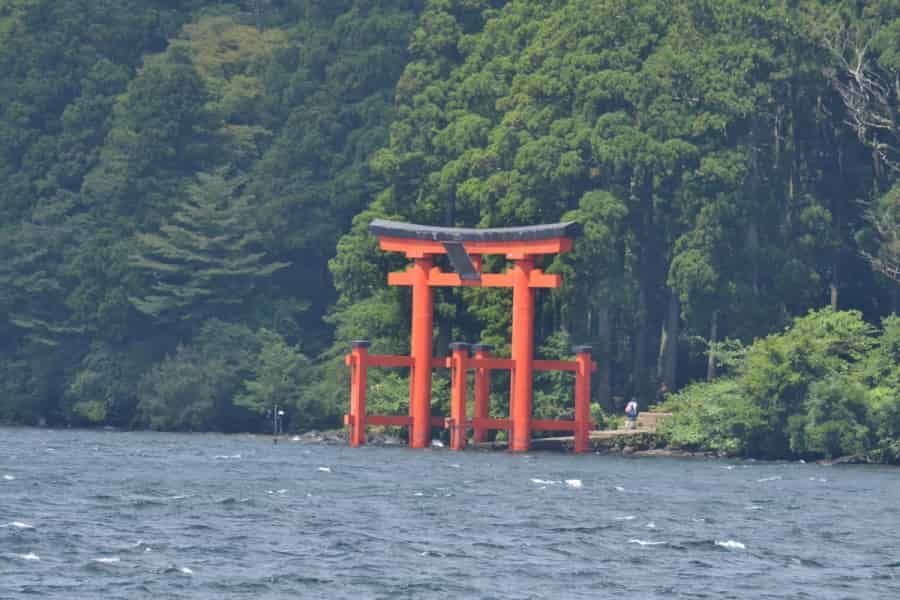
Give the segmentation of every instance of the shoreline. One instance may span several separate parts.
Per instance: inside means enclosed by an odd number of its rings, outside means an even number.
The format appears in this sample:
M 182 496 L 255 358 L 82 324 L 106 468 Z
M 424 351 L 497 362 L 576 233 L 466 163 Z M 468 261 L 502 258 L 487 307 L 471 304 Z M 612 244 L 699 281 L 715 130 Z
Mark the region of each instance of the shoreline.
M 690 450 L 662 445 L 655 433 L 639 432 L 641 439 L 634 441 L 645 442 L 632 445 L 618 443 L 602 444 L 592 438 L 592 451 L 585 454 L 597 456 L 615 456 L 639 458 L 680 458 L 725 460 L 760 463 L 816 464 L 824 466 L 847 465 L 900 466 L 893 463 L 876 461 L 864 455 L 852 455 L 826 459 L 809 460 L 789 458 L 766 459 L 733 455 L 703 450 Z M 190 435 L 243 436 L 273 441 L 273 434 L 252 432 L 188 431 L 168 431 L 144 429 L 131 429 L 108 426 L 100 427 L 67 427 L 39 426 L 2 423 L 0 428 L 40 430 L 58 432 L 76 431 L 118 433 L 154 433 Z M 345 429 L 312 430 L 303 432 L 280 434 L 278 442 L 306 445 L 344 445 L 348 442 Z M 571 453 L 569 438 L 534 438 L 530 453 Z M 406 447 L 406 441 L 399 437 L 379 432 L 369 432 L 367 445 L 377 447 Z M 466 450 L 489 452 L 506 451 L 506 441 L 469 444 Z

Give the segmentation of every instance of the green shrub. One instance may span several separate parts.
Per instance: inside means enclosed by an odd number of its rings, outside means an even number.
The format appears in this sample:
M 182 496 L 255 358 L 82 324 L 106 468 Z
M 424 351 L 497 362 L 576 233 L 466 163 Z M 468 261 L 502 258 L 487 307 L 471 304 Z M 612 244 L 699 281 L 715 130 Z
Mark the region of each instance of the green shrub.
M 660 431 L 670 445 L 690 449 L 706 449 L 733 454 L 753 454 L 759 451 L 755 443 L 765 425 L 762 411 L 743 394 L 738 380 L 730 378 L 707 383 L 695 384 L 674 395 L 667 404 L 674 416 L 661 424 Z
M 212 430 L 216 424 L 216 403 L 223 380 L 227 381 L 228 372 L 221 361 L 206 361 L 190 347 L 179 346 L 174 354 L 167 357 L 143 376 L 138 384 L 138 422 L 152 429 L 171 430 Z
M 612 429 L 616 428 L 617 420 L 614 416 L 606 414 L 598 403 L 592 403 L 590 407 L 591 417 L 592 420 L 595 424 L 595 429 Z
M 754 343 L 747 352 L 747 360 L 739 378 L 742 390 L 756 406 L 766 414 L 767 425 L 761 433 L 758 451 L 765 457 L 783 457 L 792 453 L 791 434 L 798 426 L 792 416 L 805 412 L 810 385 L 826 377 L 848 375 L 875 345 L 875 329 L 865 322 L 858 311 L 836 311 L 824 309 L 799 318 L 783 333 L 769 336 Z
M 804 456 L 824 456 L 829 458 L 843 455 L 862 454 L 869 449 L 871 433 L 868 425 L 866 391 L 861 385 L 842 377 L 832 377 L 813 383 L 810 387 L 805 410 L 789 418 L 789 430 L 791 449 L 794 453 Z

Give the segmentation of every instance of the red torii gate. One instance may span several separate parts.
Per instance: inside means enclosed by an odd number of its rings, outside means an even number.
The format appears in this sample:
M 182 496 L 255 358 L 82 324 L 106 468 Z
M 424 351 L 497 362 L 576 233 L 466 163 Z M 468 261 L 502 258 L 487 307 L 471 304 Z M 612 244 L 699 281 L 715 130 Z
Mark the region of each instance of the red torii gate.
M 576 346 L 574 361 L 534 360 L 534 288 L 560 288 L 561 277 L 535 268 L 535 256 L 570 251 L 579 226 L 573 222 L 527 227 L 480 229 L 432 227 L 375 219 L 369 228 L 378 238 L 382 250 L 403 253 L 414 262 L 409 270 L 388 274 L 388 284 L 412 287 L 411 356 L 369 355 L 369 341 L 355 341 L 344 362 L 351 368 L 351 392 L 350 413 L 345 416 L 351 447 L 365 444 L 367 425 L 411 426 L 408 444 L 415 449 L 429 446 L 432 427 L 450 428 L 452 449 L 459 450 L 465 447 L 468 428 L 472 426 L 474 442 L 485 441 L 488 430 L 507 430 L 511 451 L 528 451 L 533 430 L 573 431 L 575 452 L 585 452 L 589 446 L 589 432 L 593 425 L 590 416 L 590 374 L 597 369 L 588 346 Z M 451 356 L 444 358 L 433 358 L 433 287 L 504 287 L 513 289 L 512 353 L 511 359 L 491 358 L 489 345 L 474 344 L 474 358 L 470 357 L 468 343 L 451 343 Z M 408 416 L 378 416 L 366 414 L 367 367 L 410 367 L 410 403 Z M 538 420 L 532 418 L 533 374 L 535 370 L 571 371 L 575 373 L 575 420 Z M 489 371 L 502 369 L 511 370 L 509 419 L 489 419 Z M 449 418 L 430 416 L 432 368 L 451 368 L 451 414 Z M 501 253 L 514 264 L 506 273 L 482 273 L 482 256 Z M 466 413 L 467 369 L 475 369 L 474 417 L 469 421 Z M 445 272 L 434 266 L 434 256 L 447 254 L 455 272 Z

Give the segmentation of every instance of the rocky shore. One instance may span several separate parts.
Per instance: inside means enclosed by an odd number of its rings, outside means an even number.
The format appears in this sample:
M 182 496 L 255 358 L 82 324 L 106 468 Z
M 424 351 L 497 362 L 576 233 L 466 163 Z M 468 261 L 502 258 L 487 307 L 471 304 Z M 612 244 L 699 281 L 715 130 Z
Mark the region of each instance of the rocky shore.
M 607 431 L 593 432 L 591 437 L 592 453 L 598 455 L 641 457 L 663 457 L 719 459 L 744 459 L 745 457 L 730 455 L 726 453 L 700 450 L 691 450 L 669 447 L 656 431 L 629 431 L 623 435 L 609 435 L 613 433 L 621 434 L 625 432 L 617 431 L 613 432 Z M 330 430 L 312 430 L 286 438 L 292 442 L 304 444 L 342 445 L 347 443 L 347 432 L 341 428 Z M 561 452 L 571 452 L 573 442 L 571 437 L 555 437 L 532 439 L 532 448 L 536 451 Z M 367 435 L 367 444 L 372 446 L 397 447 L 406 446 L 406 441 L 400 437 L 376 431 L 370 431 Z M 817 464 L 832 465 L 865 464 L 888 464 L 864 455 L 853 455 L 826 460 L 817 460 Z M 470 444 L 469 449 L 488 451 L 506 450 L 507 444 L 503 441 Z

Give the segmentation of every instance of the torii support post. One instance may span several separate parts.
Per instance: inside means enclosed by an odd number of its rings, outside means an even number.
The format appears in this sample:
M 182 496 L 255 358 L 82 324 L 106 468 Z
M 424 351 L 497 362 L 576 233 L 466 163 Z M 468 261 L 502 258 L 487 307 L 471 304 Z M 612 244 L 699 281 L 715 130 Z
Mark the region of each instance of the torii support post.
M 574 432 L 574 453 L 582 453 L 588 451 L 590 447 L 589 435 L 592 425 L 590 411 L 591 375 L 594 366 L 591 359 L 591 346 L 577 346 L 573 349 L 576 354 L 576 361 L 577 369 L 575 375 L 575 416 L 576 428 Z
M 345 420 L 349 428 L 349 442 L 351 447 L 358 447 L 364 445 L 366 441 L 366 400 L 368 349 L 370 342 L 363 340 L 351 341 L 351 354 L 347 357 L 351 372 L 351 394 L 350 413 Z
M 451 353 L 450 363 L 451 367 L 451 415 L 448 423 L 450 430 L 450 446 L 452 450 L 463 450 L 466 445 L 466 436 L 468 427 L 467 418 L 467 362 L 469 355 L 469 344 L 461 342 L 455 342 L 450 345 Z
M 515 368 L 512 373 L 510 413 L 513 423 L 510 450 L 514 452 L 528 451 L 530 447 L 532 410 L 534 355 L 534 294 L 529 285 L 529 276 L 534 266 L 533 258 L 516 259 L 512 272 L 513 286 L 512 353 Z
M 411 410 L 412 428 L 409 443 L 411 448 L 425 448 L 430 444 L 431 430 L 430 398 L 432 374 L 433 330 L 433 292 L 429 284 L 429 273 L 432 267 L 432 259 L 428 257 L 415 258 L 412 270 L 412 314 L 411 355 L 413 363 L 411 372 L 412 384 Z
M 473 416 L 475 420 L 473 423 L 473 443 L 481 443 L 487 441 L 487 429 L 480 425 L 478 419 L 486 419 L 489 417 L 490 373 L 489 369 L 479 367 L 475 369 L 474 382 L 474 399 Z M 487 344 L 475 344 L 472 348 L 475 359 L 484 359 L 489 357 L 492 347 Z

